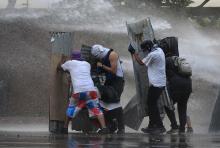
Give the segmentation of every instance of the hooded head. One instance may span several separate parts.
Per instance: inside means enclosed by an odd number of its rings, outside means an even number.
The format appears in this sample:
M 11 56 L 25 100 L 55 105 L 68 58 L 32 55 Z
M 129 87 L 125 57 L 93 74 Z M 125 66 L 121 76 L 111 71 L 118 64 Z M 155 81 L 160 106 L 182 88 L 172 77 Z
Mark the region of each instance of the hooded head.
M 142 50 L 146 50 L 151 51 L 152 48 L 154 44 L 153 43 L 151 40 L 146 40 L 142 42 L 140 46 Z
M 82 60 L 81 56 L 81 52 L 78 50 L 73 50 L 71 54 L 71 59 L 74 60 L 80 60 L 81 61 Z
M 91 54 L 97 58 L 101 59 L 105 57 L 110 49 L 108 48 L 106 48 L 101 45 L 95 44 L 97 45 L 93 45 L 91 50 Z

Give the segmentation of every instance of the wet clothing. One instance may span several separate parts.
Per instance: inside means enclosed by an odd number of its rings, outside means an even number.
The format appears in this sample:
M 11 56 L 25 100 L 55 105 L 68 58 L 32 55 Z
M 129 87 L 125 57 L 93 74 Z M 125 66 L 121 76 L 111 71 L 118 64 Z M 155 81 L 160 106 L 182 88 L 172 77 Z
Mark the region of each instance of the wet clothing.
M 178 101 L 174 102 L 177 103 L 177 104 L 179 119 L 180 126 L 179 127 L 180 131 L 185 131 L 185 127 L 187 118 L 187 105 L 190 93 L 180 93 L 174 98 Z M 178 126 L 175 115 L 174 110 L 170 110 L 169 108 L 165 107 L 165 110 L 168 117 L 171 123 L 171 127 L 174 129 L 176 129 Z
M 124 129 L 123 111 L 122 107 L 120 103 L 121 102 L 115 103 L 106 103 L 100 100 L 99 102 L 101 107 L 103 108 L 103 112 L 105 117 L 106 123 L 108 127 L 112 133 L 116 131 L 118 129 Z
M 123 72 L 121 64 L 119 59 L 118 57 L 117 66 L 116 74 L 112 74 L 111 72 L 105 71 L 106 78 L 107 82 L 109 80 L 113 80 L 117 77 L 123 78 Z M 111 67 L 111 64 L 109 58 L 110 55 L 113 50 L 114 49 L 110 49 L 107 54 L 102 60 L 102 63 L 107 66 L 110 67 Z
M 121 64 L 118 58 L 117 69 L 116 74 L 113 74 L 103 69 L 104 72 L 106 77 L 106 82 L 105 80 L 104 86 L 98 86 L 100 92 L 103 99 L 103 102 L 110 103 L 115 103 L 120 102 L 120 98 L 124 88 L 124 83 L 123 72 Z M 102 60 L 102 63 L 107 66 L 110 67 L 111 67 L 110 61 L 109 60 L 109 56 L 112 51 L 113 51 L 112 48 Z
M 171 57 L 167 57 L 166 60 L 166 70 L 167 80 L 169 85 L 168 86 L 169 89 L 168 89 L 172 95 L 170 96 L 175 96 L 179 94 L 177 93 L 183 93 L 181 92 L 190 93 L 192 92 L 192 82 L 191 77 L 183 76 L 179 74 L 178 74 L 177 70 L 178 72 L 176 65 L 175 67 L 174 62 Z
M 110 50 L 111 49 L 101 46 L 103 45 L 96 44 L 92 46 L 91 53 L 93 56 L 99 59 L 103 59 L 107 54 Z
M 155 87 L 162 87 L 166 86 L 166 79 L 165 62 L 165 56 L 161 48 L 157 47 L 153 47 L 152 51 L 143 59 L 142 58 L 142 62 L 148 67 L 148 73 L 149 83 Z
M 160 128 L 164 128 L 160 115 L 158 105 L 158 101 L 166 85 L 166 81 L 165 64 L 165 56 L 161 48 L 154 46 L 151 51 L 142 61 L 147 67 L 148 69 L 148 75 L 150 86 L 148 92 L 148 98 L 147 103 L 149 111 L 149 123 L 148 127 L 150 128 L 153 127 Z
M 158 102 L 159 98 L 162 93 L 162 92 L 164 89 L 164 87 L 159 88 L 159 87 L 150 86 L 148 92 L 148 98 L 147 103 L 149 111 L 149 123 L 148 127 L 152 127 L 155 126 L 159 128 L 163 128 L 164 127 L 161 119 L 158 107 Z
M 99 108 L 98 101 L 98 97 L 97 92 L 91 77 L 90 72 L 91 67 L 89 63 L 85 61 L 72 60 L 68 60 L 70 61 L 67 61 L 63 64 L 60 66 L 62 67 L 64 71 L 68 71 L 70 72 L 73 89 L 73 92 L 71 97 L 75 100 L 69 103 L 75 102 L 75 104 L 69 104 L 69 106 L 66 113 L 67 113 L 67 116 L 73 118 L 79 113 L 79 111 L 85 107 L 87 107 L 90 116 L 97 116 L 102 114 L 102 112 Z
M 101 115 L 102 113 L 98 104 L 98 99 L 97 92 L 95 91 L 86 91 L 88 92 L 83 92 L 72 94 L 72 102 L 74 102 L 74 104 L 70 102 L 69 106 L 68 107 L 67 112 L 66 112 L 68 117 L 73 118 L 79 113 L 79 111 L 86 107 L 88 107 L 87 108 L 89 112 L 89 116 L 91 117 Z
M 60 66 L 62 67 L 64 71 L 69 71 L 71 76 L 71 79 L 73 87 L 74 93 L 76 93 L 88 91 L 93 91 L 95 90 L 94 83 L 92 80 L 90 72 L 91 67 L 89 63 L 85 61 L 72 60 L 68 60 L 70 61 L 67 61 L 63 64 Z
M 123 130 L 125 129 L 124 124 L 123 115 L 123 111 L 122 107 L 119 107 L 111 110 L 107 110 L 109 111 L 105 110 L 103 111 L 105 118 L 106 123 L 111 132 L 113 133 L 117 130 Z
M 104 72 L 106 77 L 106 82 L 105 80 L 104 86 L 98 86 L 98 88 L 102 97 L 101 99 L 103 102 L 104 103 L 100 105 L 104 108 L 104 114 L 107 124 L 107 125 L 110 129 L 113 132 L 118 129 L 119 130 L 123 130 L 125 129 L 123 115 L 123 110 L 120 104 L 120 98 L 124 88 L 124 76 L 121 64 L 119 59 L 118 57 L 117 65 L 117 69 L 116 74 L 113 74 L 103 69 Z M 104 64 L 106 66 L 111 67 L 111 64 L 109 58 L 110 54 L 114 50 L 110 49 L 103 59 L 102 57 L 102 64 Z
M 192 91 L 192 82 L 191 77 L 186 77 L 178 74 L 177 70 L 171 57 L 167 57 L 166 60 L 166 69 L 168 84 L 167 86 L 170 98 L 172 99 L 174 104 L 177 103 L 180 126 L 180 128 L 179 126 L 180 131 L 185 131 L 185 127 L 187 115 L 186 116 L 187 110 L 187 105 L 189 97 Z M 173 128 L 177 126 L 177 124 L 174 111 L 167 108 L 165 108 L 167 114 L 169 119 L 171 122 L 171 127 Z

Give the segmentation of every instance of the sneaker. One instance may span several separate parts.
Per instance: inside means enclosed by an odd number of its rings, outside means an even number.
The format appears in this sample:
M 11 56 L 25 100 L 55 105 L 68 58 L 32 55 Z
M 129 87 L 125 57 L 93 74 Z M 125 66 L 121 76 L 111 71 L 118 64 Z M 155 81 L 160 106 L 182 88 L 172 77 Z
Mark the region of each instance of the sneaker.
M 187 133 L 193 133 L 193 128 L 191 127 L 187 127 Z
M 155 129 L 152 127 L 145 127 L 147 128 L 143 128 L 140 130 L 144 133 L 150 133 Z
M 160 127 L 158 128 L 154 128 L 151 132 L 151 134 L 162 134 L 166 132 L 166 129 L 164 127 Z
M 110 132 L 108 128 L 101 128 L 98 132 L 98 134 L 109 134 Z
M 125 129 L 119 129 L 117 132 L 118 135 L 121 135 L 125 134 Z
M 167 130 L 167 134 L 176 134 L 180 131 L 177 129 L 171 128 L 168 132 Z

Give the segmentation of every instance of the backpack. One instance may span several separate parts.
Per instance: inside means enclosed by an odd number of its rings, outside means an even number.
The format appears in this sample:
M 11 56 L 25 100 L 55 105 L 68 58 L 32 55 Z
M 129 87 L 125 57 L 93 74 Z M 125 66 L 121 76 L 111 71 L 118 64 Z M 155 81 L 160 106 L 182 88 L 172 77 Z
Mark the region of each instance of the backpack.
M 176 66 L 177 72 L 177 73 L 181 74 L 180 75 L 189 77 L 192 76 L 192 68 L 190 64 L 185 58 L 176 56 L 172 56 L 172 59 L 174 63 L 175 68 Z

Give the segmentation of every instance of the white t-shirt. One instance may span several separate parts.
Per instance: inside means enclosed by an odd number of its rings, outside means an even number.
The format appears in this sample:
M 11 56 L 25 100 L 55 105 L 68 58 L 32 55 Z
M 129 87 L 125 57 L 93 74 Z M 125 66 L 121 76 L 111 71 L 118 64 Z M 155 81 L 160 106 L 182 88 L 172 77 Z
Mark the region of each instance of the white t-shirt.
M 73 86 L 74 93 L 76 93 L 88 91 L 94 91 L 95 89 L 93 81 L 91 77 L 90 71 L 91 67 L 89 63 L 85 61 L 72 60 L 68 60 L 70 61 L 67 61 L 63 64 L 61 66 L 65 72 L 66 70 L 70 72 L 72 84 Z
M 165 57 L 164 53 L 161 48 L 157 47 L 158 48 L 154 48 L 142 61 L 148 68 L 148 76 L 150 84 L 156 87 L 161 87 L 166 86 L 166 79 L 165 62 Z
M 120 60 L 118 58 L 117 64 L 117 68 L 116 75 L 120 77 L 124 77 L 122 66 Z

